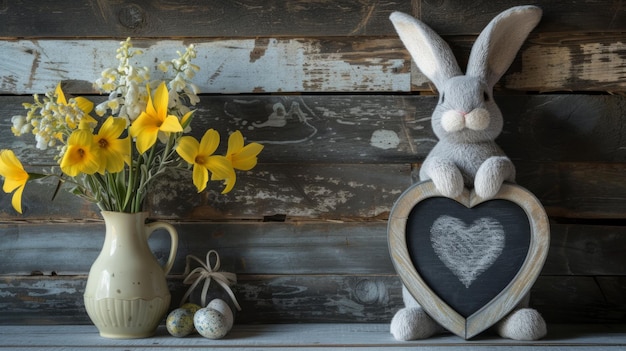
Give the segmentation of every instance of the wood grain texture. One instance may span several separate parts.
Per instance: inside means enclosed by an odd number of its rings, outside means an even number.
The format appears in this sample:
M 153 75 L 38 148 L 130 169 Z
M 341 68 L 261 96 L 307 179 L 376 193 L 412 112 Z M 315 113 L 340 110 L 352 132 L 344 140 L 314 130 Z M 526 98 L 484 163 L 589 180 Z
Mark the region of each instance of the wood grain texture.
M 265 148 L 260 158 L 261 165 L 251 172 L 240 173 L 238 185 L 231 195 L 219 195 L 220 184 L 212 183 L 209 192 L 197 194 L 184 174 L 171 174 L 156 183 L 161 192 L 152 195 L 148 201 L 149 208 L 157 218 L 191 218 L 195 219 L 256 218 L 281 213 L 294 217 L 323 218 L 369 217 L 384 215 L 397 195 L 410 185 L 410 164 L 421 162 L 436 141 L 429 124 L 436 98 L 424 96 L 327 95 L 319 96 L 202 96 L 191 134 L 198 138 L 205 129 L 213 127 L 225 133 L 240 128 L 249 141 L 263 141 Z M 517 182 L 538 196 L 551 216 L 581 218 L 624 218 L 626 198 L 623 177 L 626 145 L 620 117 L 626 113 L 626 98 L 622 96 L 590 96 L 570 95 L 524 96 L 497 96 L 507 122 L 498 141 L 517 166 Z M 10 208 L 9 195 L 0 193 L 2 218 L 98 218 L 96 208 L 63 192 L 58 200 L 68 205 L 61 207 L 49 202 L 55 184 L 33 184 L 27 186 L 24 199 L 28 209 L 24 217 L 17 217 Z M 14 137 L 10 131 L 10 116 L 25 112 L 20 104 L 31 97 L 1 97 L 0 102 L 0 148 L 12 148 L 25 165 L 54 165 L 52 151 L 41 153 L 34 149 L 34 137 Z M 283 127 L 259 127 L 269 119 L 277 105 L 293 110 Z
M 111 350 L 136 349 L 165 350 L 196 349 L 227 350 L 260 350 L 273 351 L 303 349 L 316 351 L 367 350 L 387 350 L 408 351 L 418 349 L 422 351 L 462 350 L 489 350 L 498 351 L 522 349 L 529 351 L 548 351 L 556 349 L 574 349 L 580 351 L 609 350 L 622 350 L 626 341 L 626 327 L 613 325 L 549 325 L 550 335 L 546 341 L 514 341 L 500 338 L 490 333 L 471 343 L 460 343 L 458 337 L 449 334 L 426 340 L 404 341 L 395 341 L 390 334 L 386 323 L 369 324 L 341 323 L 309 324 L 275 324 L 235 325 L 231 333 L 226 338 L 215 340 L 192 336 L 184 338 L 174 338 L 169 335 L 164 327 L 160 327 L 153 338 L 128 340 L 111 340 L 97 337 L 95 327 L 78 325 L 50 326 L 0 326 L 0 338 L 5 341 L 0 350 L 16 350 L 34 351 L 43 349 L 52 350 L 90 350 L 104 348 Z M 55 349 L 49 345 L 61 345 Z
M 404 67 L 407 58 L 398 39 L 371 38 L 356 41 L 348 38 L 327 39 L 305 38 L 268 38 L 264 39 L 166 40 L 133 40 L 134 47 L 142 49 L 144 54 L 136 57 L 136 65 L 150 67 L 154 80 L 160 73 L 156 67 L 161 61 L 167 61 L 177 58 L 176 51 L 184 51 L 187 45 L 194 43 L 198 54 L 193 63 L 202 68 L 192 80 L 202 93 L 252 93 L 334 91 L 410 91 L 409 72 Z M 69 40 L 34 40 L 0 41 L 0 93 L 21 94 L 42 93 L 55 87 L 59 80 L 73 81 L 76 87 L 69 90 L 78 93 L 93 92 L 92 84 L 106 67 L 117 67 L 115 56 L 120 40 Z
M 221 132 L 224 137 L 234 130 L 240 129 L 248 141 L 262 142 L 265 147 L 260 157 L 260 163 L 340 164 L 349 163 L 414 163 L 422 161 L 438 140 L 432 131 L 430 117 L 438 99 L 432 96 L 396 95 L 325 95 L 275 95 L 252 96 L 240 95 L 202 96 L 193 120 L 191 135 L 200 138 L 206 129 L 213 128 Z M 495 97 L 504 117 L 504 129 L 497 141 L 514 163 L 531 162 L 614 163 L 616 168 L 626 161 L 626 128 L 621 122 L 622 116 L 626 115 L 626 96 L 612 95 L 500 95 Z M 10 130 L 12 116 L 26 113 L 21 104 L 33 100 L 28 96 L 0 96 L 0 148 L 12 148 L 24 164 L 38 166 L 53 165 L 54 149 L 43 152 L 36 150 L 33 136 L 14 137 Z M 268 121 L 278 117 L 282 124 L 271 125 Z M 95 96 L 91 100 L 102 101 L 103 97 Z
M 393 275 L 239 275 L 234 291 L 243 309 L 236 316 L 237 324 L 282 323 L 335 323 L 339 322 L 354 323 L 389 323 L 395 312 L 403 306 L 400 279 Z M 2 277 L 0 281 L 1 307 L 3 312 L 0 316 L 0 325 L 31 324 L 90 324 L 81 299 L 87 276 L 65 276 L 41 277 Z M 604 277 L 600 286 L 592 277 L 540 276 L 531 292 L 531 305 L 541 313 L 549 323 L 623 323 L 626 313 L 621 294 L 624 287 L 624 277 Z M 172 307 L 177 306 L 187 287 L 177 278 L 170 278 L 169 284 L 172 295 Z M 222 296 L 220 291 L 215 291 L 213 296 Z
M 393 34 L 393 29 L 388 20 L 389 13 L 396 10 L 411 12 L 410 1 L 392 1 L 382 2 L 370 0 L 357 2 L 348 0 L 311 2 L 306 0 L 286 1 L 275 0 L 259 2 L 253 0 L 235 1 L 212 1 L 199 3 L 191 0 L 173 1 L 160 0 L 154 1 L 138 0 L 131 3 L 118 0 L 112 1 L 75 0 L 70 7 L 60 3 L 45 1 L 12 1 L 4 3 L 2 8 L 3 20 L 0 26 L 0 37 L 11 38 L 36 37 L 127 37 L 248 37 L 287 36 L 348 36 Z
M 386 246 L 386 221 L 368 222 L 264 222 L 245 222 L 219 223 L 191 222 L 174 224 L 179 234 L 179 249 L 171 275 L 183 275 L 186 255 L 193 255 L 203 260 L 207 252 L 214 248 L 221 257 L 222 269 L 240 274 L 342 274 L 393 273 Z M 0 225 L 0 251 L 4 253 L 0 258 L 0 276 L 40 274 L 73 275 L 87 274 L 91 265 L 101 249 L 104 238 L 104 222 L 93 223 L 53 224 Z M 168 257 L 169 241 L 166 233 L 155 232 L 149 242 L 157 258 L 162 262 Z M 47 252 L 46 260 L 38 260 L 40 252 Z
M 198 195 L 186 174 L 171 174 L 159 180 L 146 205 L 154 219 L 170 220 L 181 232 L 180 254 L 169 282 L 176 303 L 186 289 L 180 278 L 186 254 L 204 255 L 210 248 L 219 250 L 224 268 L 239 273 L 237 294 L 245 308 L 237 323 L 380 322 L 389 341 L 388 322 L 401 304 L 400 281 L 394 272 L 386 242 L 386 220 L 396 197 L 414 181 L 419 165 L 436 141 L 430 126 L 430 117 L 437 100 L 432 86 L 415 67 L 387 18 L 393 10 L 404 11 L 424 20 L 445 38 L 463 66 L 476 35 L 497 12 L 520 3 L 508 0 L 466 2 L 461 0 L 361 1 L 251 1 L 112 1 L 78 0 L 70 4 L 19 0 L 0 3 L 0 149 L 13 148 L 31 171 L 54 165 L 51 152 L 40 154 L 33 149 L 32 138 L 15 138 L 10 134 L 11 116 L 25 112 L 20 104 L 64 81 L 65 92 L 98 98 L 90 84 L 104 68 L 117 65 L 114 56 L 119 41 L 129 36 L 146 52 L 140 63 L 152 68 L 192 42 L 198 46 L 200 73 L 195 81 L 202 93 L 192 134 L 197 137 L 210 126 L 224 134 L 240 128 L 249 141 L 262 141 L 265 147 L 256 170 L 240 173 L 235 191 L 223 197 L 218 182 Z M 625 93 L 626 10 L 620 0 L 577 1 L 529 1 L 542 7 L 545 14 L 496 88 L 496 99 L 504 114 L 505 126 L 498 142 L 517 166 L 517 182 L 537 195 L 551 219 L 552 240 L 545 267 L 533 288 L 532 304 L 551 322 L 578 323 L 624 323 L 625 313 L 626 182 Z M 86 271 L 101 248 L 103 226 L 97 208 L 64 192 L 50 203 L 53 183 L 29 184 L 24 195 L 27 213 L 19 217 L 10 207 L 10 195 L 0 194 L 0 324 L 27 323 L 89 323 L 81 303 Z M 265 338 L 274 328 L 253 328 L 243 334 L 247 341 Z M 167 244 L 159 234 L 150 241 L 159 259 L 165 259 Z
M 626 11 L 620 1 L 610 0 L 599 0 L 582 2 L 558 1 L 527 1 L 522 4 L 539 6 L 543 11 L 542 19 L 536 31 L 541 33 L 550 32 L 570 32 L 574 33 L 597 32 L 624 32 L 626 28 Z M 499 13 L 511 7 L 520 5 L 518 1 L 504 0 L 491 1 L 487 0 L 473 1 L 470 7 L 467 2 L 460 0 L 452 0 L 448 1 L 420 1 L 420 17 L 439 33 L 446 35 L 469 33 L 478 34 L 487 23 Z
M 296 222 L 173 222 L 179 233 L 179 248 L 172 274 L 183 274 L 186 255 L 194 255 L 202 259 L 209 250 L 214 249 L 221 255 L 222 269 L 240 274 L 278 274 L 282 275 L 315 274 L 394 274 L 394 269 L 388 252 L 386 220 L 365 222 L 310 221 Z M 0 276 L 57 275 L 85 275 L 101 249 L 104 238 L 104 224 L 100 221 L 65 223 L 61 221 L 42 221 L 38 223 L 24 223 L 0 224 Z M 622 275 L 626 268 L 626 257 L 623 253 L 626 242 L 626 228 L 619 226 L 557 224 L 553 222 L 551 226 L 551 243 L 546 262 L 542 271 L 542 276 L 583 276 L 608 277 Z M 157 258 L 163 263 L 169 247 L 166 233 L 156 233 L 149 243 Z
M 222 195 L 220 183 L 211 183 L 209 189 L 201 193 L 197 193 L 187 172 L 165 176 L 155 182 L 155 186 L 163 188 L 162 192 L 149 194 L 145 208 L 153 213 L 154 218 L 178 220 L 263 220 L 266 216 L 283 215 L 290 219 L 350 220 L 386 219 L 393 202 L 401 192 L 409 186 L 412 178 L 409 164 L 403 165 L 373 164 L 365 165 L 355 164 L 337 165 L 313 164 L 306 166 L 295 164 L 261 164 L 255 170 L 238 174 L 239 185 L 230 194 Z M 560 219 L 626 219 L 626 185 L 623 180 L 626 164 L 618 163 L 575 163 L 515 162 L 517 169 L 517 183 L 528 189 L 538 197 L 551 217 Z M 0 221 L 72 221 L 99 218 L 97 207 L 62 190 L 53 202 L 51 198 L 56 183 L 52 181 L 45 183 L 28 183 L 23 196 L 24 214 L 20 215 L 11 208 L 11 194 L 0 192 Z M 342 179 L 337 174 L 344 174 Z
M 134 39 L 135 46 L 144 50 L 144 55 L 138 57 L 137 62 L 152 69 L 161 61 L 176 58 L 176 50 L 183 50 L 190 42 L 197 46 L 198 56 L 194 63 L 202 68 L 193 81 L 203 93 L 221 93 L 356 92 L 392 92 L 433 91 L 432 85 L 411 62 L 409 54 L 396 36 L 387 38 L 375 37 L 356 38 L 285 38 L 277 37 L 254 39 L 201 39 L 178 40 Z M 626 74 L 623 54 L 626 36 L 620 33 L 608 35 L 589 34 L 572 37 L 559 34 L 543 37 L 531 36 L 523 47 L 508 74 L 504 76 L 498 87 L 520 91 L 599 91 L 622 92 L 626 90 L 623 78 Z M 119 40 L 43 39 L 33 40 L 0 41 L 0 94 L 23 94 L 42 93 L 52 88 L 61 80 L 73 82 L 70 91 L 77 93 L 93 92 L 92 84 L 105 67 L 116 67 L 115 51 L 119 44 Z M 475 38 L 471 37 L 446 38 L 463 68 Z
M 238 173 L 237 186 L 229 194 L 220 194 L 224 186 L 219 182 L 211 182 L 204 192 L 198 193 L 192 182 L 191 173 L 186 171 L 167 173 L 153 182 L 152 189 L 147 197 L 144 207 L 156 219 L 221 220 L 233 220 L 242 219 L 262 220 L 267 216 L 280 214 L 293 219 L 298 218 L 332 220 L 366 220 L 374 218 L 385 218 L 395 199 L 410 183 L 410 165 L 336 164 L 261 164 L 252 171 Z M 19 215 L 11 206 L 11 194 L 0 193 L 0 220 L 47 220 L 51 218 L 77 220 L 99 219 L 99 211 L 96 205 L 75 197 L 64 188 L 55 199 L 51 200 L 57 181 L 51 178 L 42 183 L 30 182 L 22 195 L 23 215 Z
M 395 35 L 387 16 L 394 10 L 415 14 L 443 35 L 476 34 L 498 13 L 520 3 L 509 0 L 487 1 L 474 1 L 471 6 L 461 0 L 447 1 L 414 1 L 415 5 L 407 1 L 320 1 L 312 2 L 303 0 L 286 2 L 278 0 L 264 1 L 262 5 L 253 0 L 231 2 L 225 1 L 204 3 L 199 7 L 195 1 L 134 1 L 131 5 L 123 1 L 98 2 L 91 0 L 74 1 L 71 7 L 45 1 L 21 1 L 6 2 L 1 9 L 5 19 L 0 27 L 0 36 L 5 38 L 42 37 L 123 37 L 127 36 L 146 37 L 221 37 L 311 36 L 327 36 Z M 553 1 L 531 1 L 526 3 L 540 5 L 544 13 L 538 32 L 625 32 L 626 13 L 618 0 L 596 0 L 589 2 L 575 3 L 565 0 Z
M 594 33 L 574 35 L 570 32 L 562 33 L 538 33 L 532 32 L 507 72 L 497 85 L 495 89 L 504 89 L 539 92 L 584 91 L 624 92 L 626 86 L 623 79 L 626 75 L 624 64 L 626 60 L 623 53 L 626 48 L 626 37 L 623 32 L 598 34 Z M 469 57 L 469 53 L 474 42 L 474 37 L 453 36 L 445 38 L 451 47 L 461 67 L 465 68 Z M 433 90 L 432 86 L 412 61 L 411 70 L 411 89 L 415 91 Z

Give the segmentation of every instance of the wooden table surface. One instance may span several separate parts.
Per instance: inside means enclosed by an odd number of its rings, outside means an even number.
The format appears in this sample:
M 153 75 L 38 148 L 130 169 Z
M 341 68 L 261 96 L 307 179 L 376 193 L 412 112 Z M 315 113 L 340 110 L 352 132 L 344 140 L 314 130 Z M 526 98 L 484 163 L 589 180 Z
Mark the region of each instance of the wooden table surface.
M 541 341 L 523 342 L 501 339 L 489 333 L 482 334 L 468 342 L 451 334 L 438 336 L 424 341 L 401 342 L 394 339 L 388 331 L 388 324 L 266 324 L 264 325 L 236 325 L 226 338 L 219 340 L 210 340 L 197 335 L 181 338 L 176 338 L 169 335 L 162 325 L 152 338 L 119 340 L 107 339 L 100 337 L 95 327 L 90 325 L 66 325 L 0 326 L 0 350 L 74 350 L 95 349 L 118 350 L 159 350 L 226 349 L 249 350 L 289 350 L 293 349 L 322 350 L 382 349 L 427 351 L 432 350 L 566 350 L 626 350 L 626 325 L 549 325 L 549 335 Z

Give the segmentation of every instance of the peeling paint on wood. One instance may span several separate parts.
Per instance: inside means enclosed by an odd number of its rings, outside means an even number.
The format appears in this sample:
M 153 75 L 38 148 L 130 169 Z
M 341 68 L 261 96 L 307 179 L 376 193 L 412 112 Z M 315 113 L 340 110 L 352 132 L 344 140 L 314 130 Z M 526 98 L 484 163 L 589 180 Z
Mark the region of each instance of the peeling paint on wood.
M 370 91 L 407 92 L 413 90 L 433 91 L 433 87 L 415 66 L 397 38 L 325 39 L 308 39 L 265 38 L 261 39 L 228 39 L 196 42 L 198 57 L 195 62 L 201 69 L 194 81 L 203 93 L 342 92 L 366 92 Z M 624 53 L 626 42 L 623 37 L 603 38 L 591 36 L 581 38 L 575 43 L 555 44 L 544 38 L 544 42 L 536 43 L 531 40 L 523 48 L 519 59 L 501 83 L 506 89 L 544 91 L 584 90 L 625 91 L 624 78 L 626 74 Z M 95 41 L 91 40 L 23 40 L 0 42 L 0 51 L 5 58 L 0 63 L 0 92 L 16 94 L 42 93 L 53 88 L 61 80 L 71 82 L 70 91 L 76 93 L 93 92 L 91 84 L 105 67 L 113 67 L 117 64 L 114 57 L 118 42 L 110 40 Z M 153 67 L 160 61 L 174 58 L 176 50 L 181 50 L 188 42 L 172 40 L 137 40 L 135 45 L 146 51 L 139 59 L 142 65 Z M 452 37 L 450 41 L 459 57 L 465 57 L 467 48 L 474 41 Z
M 622 91 L 626 90 L 626 44 L 623 40 L 614 41 L 602 38 L 597 42 L 565 45 L 561 46 L 543 45 L 532 45 L 523 51 L 521 62 L 523 71 L 513 73 L 506 77 L 504 85 L 508 88 L 542 91 L 557 91 L 575 87 L 576 90 L 591 90 Z M 584 87 L 595 87 L 590 89 Z
M 193 80 L 202 93 L 285 92 L 322 91 L 409 91 L 409 74 L 401 69 L 406 61 L 406 54 L 401 51 L 399 40 L 369 38 L 358 45 L 351 40 L 285 39 L 255 39 L 200 41 L 195 42 L 198 55 L 194 63 L 202 68 Z M 76 81 L 70 91 L 77 93 L 92 93 L 91 83 L 97 79 L 104 68 L 118 66 L 114 54 L 120 42 L 113 40 L 32 40 L 0 41 L 0 93 L 23 94 L 42 93 L 52 89 L 60 81 Z M 161 61 L 177 58 L 176 51 L 184 49 L 189 42 L 170 40 L 154 41 L 134 40 L 135 47 L 140 48 L 145 52 L 137 58 L 138 64 L 152 68 L 157 72 L 156 65 Z

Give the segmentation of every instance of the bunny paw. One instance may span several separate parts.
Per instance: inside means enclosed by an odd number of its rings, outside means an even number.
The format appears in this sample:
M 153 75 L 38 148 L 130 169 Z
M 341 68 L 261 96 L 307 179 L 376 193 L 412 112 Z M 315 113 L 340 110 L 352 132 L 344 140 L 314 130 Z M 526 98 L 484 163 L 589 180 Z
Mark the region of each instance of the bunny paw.
M 421 307 L 412 307 L 410 308 L 404 308 L 398 311 L 393 318 L 390 327 L 391 334 L 398 340 L 405 341 L 429 338 L 435 334 L 442 332 L 442 328 L 430 317 L 425 312 Z
M 522 308 L 511 313 L 496 325 L 497 332 L 501 337 L 517 340 L 537 340 L 543 338 L 547 333 L 546 323 L 540 314 L 536 310 L 529 308 Z
M 459 169 L 455 165 L 444 163 L 432 165 L 434 166 L 430 168 L 429 177 L 433 182 L 437 190 L 444 196 L 452 198 L 458 197 L 463 192 L 464 186 L 464 182 L 463 177 Z
M 492 179 L 488 179 L 485 177 L 479 177 L 478 174 L 475 180 L 474 187 L 475 193 L 479 196 L 484 199 L 488 199 L 494 197 L 498 192 L 503 182 L 497 182 Z
M 499 156 L 494 156 L 489 158 L 481 165 L 476 173 L 474 184 L 474 188 L 477 195 L 485 199 L 493 198 L 497 194 L 505 180 L 514 181 L 515 169 L 512 163 L 507 157 Z

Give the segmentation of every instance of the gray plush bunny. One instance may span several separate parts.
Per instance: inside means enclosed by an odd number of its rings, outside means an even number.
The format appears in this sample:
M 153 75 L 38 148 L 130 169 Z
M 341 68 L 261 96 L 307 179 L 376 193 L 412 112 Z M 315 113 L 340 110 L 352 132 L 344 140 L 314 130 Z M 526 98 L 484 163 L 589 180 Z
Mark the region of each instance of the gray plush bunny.
M 493 99 L 492 89 L 509 67 L 527 36 L 540 20 L 542 11 L 536 6 L 519 6 L 506 10 L 495 17 L 481 33 L 472 47 L 466 74 L 463 74 L 446 42 L 424 23 L 404 13 L 394 12 L 390 18 L 400 38 L 422 73 L 434 83 L 439 93 L 439 101 L 432 115 L 432 127 L 439 140 L 425 160 L 420 170 L 420 180 L 432 180 L 437 189 L 445 196 L 456 197 L 462 193 L 464 187 L 473 188 L 478 196 L 487 199 L 493 197 L 499 190 L 504 181 L 515 182 L 515 166 L 495 142 L 503 127 L 502 114 Z M 408 340 L 426 338 L 444 330 L 427 315 L 405 288 L 403 294 L 405 306 L 394 317 L 391 324 L 391 332 L 398 340 Z M 520 340 L 537 340 L 546 334 L 546 323 L 536 310 L 528 308 L 517 308 L 496 325 L 497 331 L 504 337 Z M 528 305 L 526 300 L 519 307 Z

